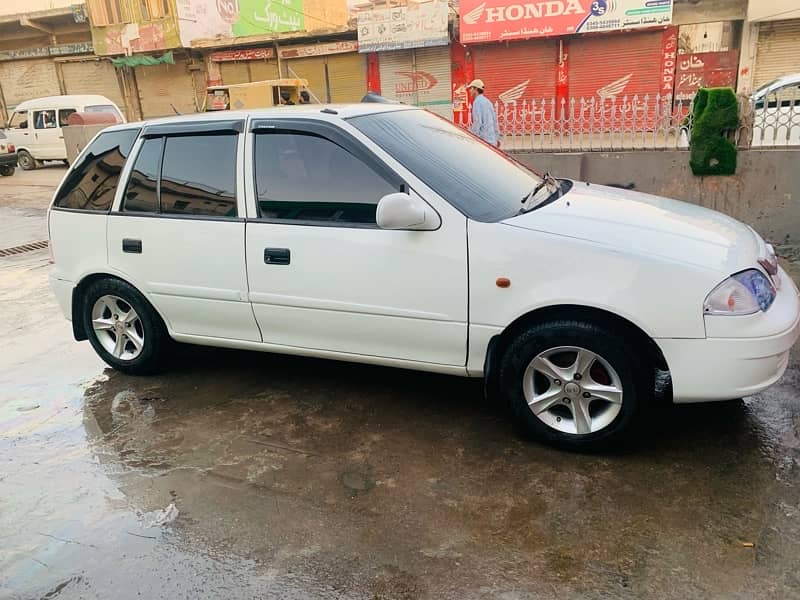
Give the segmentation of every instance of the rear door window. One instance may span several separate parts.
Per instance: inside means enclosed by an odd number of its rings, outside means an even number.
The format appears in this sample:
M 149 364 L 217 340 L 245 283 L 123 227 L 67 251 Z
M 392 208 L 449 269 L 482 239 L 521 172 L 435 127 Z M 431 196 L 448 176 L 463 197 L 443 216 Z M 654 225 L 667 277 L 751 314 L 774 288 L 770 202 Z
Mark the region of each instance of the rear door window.
M 166 138 L 160 186 L 161 213 L 226 217 L 237 217 L 235 190 L 237 146 L 238 136 L 233 134 L 201 135 Z
M 234 133 L 158 137 L 145 140 L 136 159 L 124 196 L 122 211 L 214 217 L 237 217 L 236 192 L 236 168 L 238 136 Z
M 120 177 L 128 156 L 139 133 L 138 129 L 127 130 L 102 133 L 91 143 L 79 160 L 75 164 L 57 193 L 53 207 L 67 209 L 109 212 Z

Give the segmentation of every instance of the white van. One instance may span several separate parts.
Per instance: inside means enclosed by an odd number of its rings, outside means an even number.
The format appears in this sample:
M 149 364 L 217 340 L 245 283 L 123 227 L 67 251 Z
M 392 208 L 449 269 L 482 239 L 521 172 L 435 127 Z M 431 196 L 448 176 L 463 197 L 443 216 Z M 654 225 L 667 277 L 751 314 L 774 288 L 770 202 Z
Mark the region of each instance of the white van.
M 8 124 L 7 133 L 9 141 L 17 147 L 20 168 L 27 170 L 35 169 L 45 160 L 67 160 L 67 150 L 64 141 L 63 130 L 69 116 L 76 112 L 101 112 L 113 114 L 119 123 L 124 123 L 125 119 L 117 106 L 108 98 L 98 95 L 61 95 L 25 101 L 16 106 Z

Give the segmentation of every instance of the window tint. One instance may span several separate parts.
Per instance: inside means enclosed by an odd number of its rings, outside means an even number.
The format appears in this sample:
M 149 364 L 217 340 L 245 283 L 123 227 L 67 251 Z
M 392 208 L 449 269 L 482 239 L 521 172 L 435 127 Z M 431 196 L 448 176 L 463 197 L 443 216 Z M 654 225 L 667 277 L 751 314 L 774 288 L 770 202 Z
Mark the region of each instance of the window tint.
M 81 158 L 73 167 L 57 193 L 54 206 L 58 207 L 74 209 L 106 211 L 110 209 L 121 171 L 140 130 L 128 130 L 102 133 L 90 144 Z
M 440 195 L 466 215 L 476 220 L 490 222 L 512 217 L 520 211 L 522 199 L 542 181 L 540 177 L 501 152 L 444 119 L 423 110 L 399 110 L 353 118 L 348 121 L 363 132 Z
M 342 147 L 327 139 L 315 135 L 285 131 L 258 134 L 255 139 L 255 174 L 259 213 L 262 218 L 304 221 L 333 222 L 374 225 L 377 203 L 385 195 L 398 190 L 364 163 Z
M 160 188 L 161 213 L 234 217 L 237 215 L 235 192 L 236 162 L 238 135 L 199 135 L 197 136 L 175 137 L 166 137 Z
M 157 184 L 163 144 L 163 138 L 145 140 L 138 154 L 125 191 L 122 211 L 133 212 L 158 212 Z

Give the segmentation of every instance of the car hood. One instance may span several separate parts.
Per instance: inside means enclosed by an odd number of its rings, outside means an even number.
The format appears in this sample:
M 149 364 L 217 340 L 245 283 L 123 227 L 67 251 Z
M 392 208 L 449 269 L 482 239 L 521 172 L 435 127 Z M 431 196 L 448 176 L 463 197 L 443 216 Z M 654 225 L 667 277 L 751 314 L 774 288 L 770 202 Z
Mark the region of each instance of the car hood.
M 671 261 L 680 262 L 718 271 L 725 276 L 756 265 L 762 242 L 752 229 L 737 220 L 712 210 L 684 202 L 632 191 L 575 181 L 571 191 L 548 205 L 503 221 L 507 225 L 594 242 L 624 252 L 655 256 Z

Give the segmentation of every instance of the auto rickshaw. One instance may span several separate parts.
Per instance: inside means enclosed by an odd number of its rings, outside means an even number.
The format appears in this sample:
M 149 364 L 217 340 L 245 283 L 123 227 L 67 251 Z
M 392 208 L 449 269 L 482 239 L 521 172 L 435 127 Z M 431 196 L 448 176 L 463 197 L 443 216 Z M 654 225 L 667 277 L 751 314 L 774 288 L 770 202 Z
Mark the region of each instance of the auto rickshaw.
M 224 110 L 237 110 L 269 107 L 290 104 L 298 104 L 300 99 L 300 92 L 308 87 L 307 79 L 285 78 L 247 83 L 227 85 L 209 86 L 207 90 L 204 112 Z

